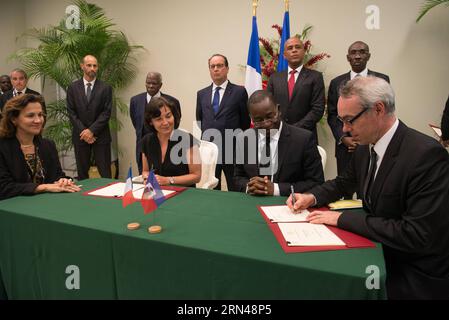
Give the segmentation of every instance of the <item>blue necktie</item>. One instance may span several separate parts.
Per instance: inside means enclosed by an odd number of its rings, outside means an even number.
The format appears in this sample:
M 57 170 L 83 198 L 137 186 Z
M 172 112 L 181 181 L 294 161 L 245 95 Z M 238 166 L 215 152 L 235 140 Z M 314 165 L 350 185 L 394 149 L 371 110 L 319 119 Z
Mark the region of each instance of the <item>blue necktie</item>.
M 217 114 L 219 109 L 219 104 L 220 98 L 219 91 L 221 88 L 222 87 L 217 87 L 215 92 L 214 95 L 212 105 L 213 109 L 215 114 Z

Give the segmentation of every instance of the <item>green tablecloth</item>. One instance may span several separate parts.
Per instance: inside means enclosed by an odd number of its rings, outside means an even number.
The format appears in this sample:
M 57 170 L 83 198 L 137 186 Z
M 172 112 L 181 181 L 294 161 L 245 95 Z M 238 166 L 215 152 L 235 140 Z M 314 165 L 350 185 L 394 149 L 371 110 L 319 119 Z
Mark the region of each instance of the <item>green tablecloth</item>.
M 139 202 L 122 209 L 121 200 L 72 194 L 43 194 L 0 201 L 0 296 L 14 299 L 385 299 L 385 269 L 382 249 L 379 243 L 376 248 L 285 254 L 257 209 L 256 205 L 283 204 L 286 200 L 282 197 L 261 198 L 239 193 L 190 189 L 166 201 L 156 212 L 145 216 Z M 80 289 L 70 290 L 66 288 L 66 267 L 75 264 L 79 269 Z M 367 268 L 370 264 L 380 268 L 380 289 L 366 289 Z M 104 185 L 112 181 L 105 179 L 82 181 L 84 191 Z M 154 219 L 164 228 L 161 234 L 148 234 L 147 229 Z M 142 226 L 138 231 L 128 231 L 126 225 L 130 222 L 139 222 Z

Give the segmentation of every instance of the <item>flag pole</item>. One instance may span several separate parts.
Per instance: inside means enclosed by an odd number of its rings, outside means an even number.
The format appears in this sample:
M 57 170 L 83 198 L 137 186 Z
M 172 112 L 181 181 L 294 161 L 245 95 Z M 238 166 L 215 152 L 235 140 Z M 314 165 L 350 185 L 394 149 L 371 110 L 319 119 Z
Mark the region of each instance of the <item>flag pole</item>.
M 252 0 L 253 12 L 253 16 L 256 16 L 257 14 L 257 9 L 259 0 Z

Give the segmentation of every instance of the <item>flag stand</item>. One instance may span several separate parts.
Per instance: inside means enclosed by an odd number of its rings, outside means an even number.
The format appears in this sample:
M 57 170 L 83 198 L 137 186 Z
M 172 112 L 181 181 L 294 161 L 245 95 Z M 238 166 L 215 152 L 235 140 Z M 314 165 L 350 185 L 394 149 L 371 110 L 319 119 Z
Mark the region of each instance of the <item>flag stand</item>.
M 154 212 L 153 217 L 153 225 L 148 228 L 148 232 L 152 234 L 154 234 L 162 232 L 162 227 L 158 225 L 155 225 L 155 218 L 156 212 Z

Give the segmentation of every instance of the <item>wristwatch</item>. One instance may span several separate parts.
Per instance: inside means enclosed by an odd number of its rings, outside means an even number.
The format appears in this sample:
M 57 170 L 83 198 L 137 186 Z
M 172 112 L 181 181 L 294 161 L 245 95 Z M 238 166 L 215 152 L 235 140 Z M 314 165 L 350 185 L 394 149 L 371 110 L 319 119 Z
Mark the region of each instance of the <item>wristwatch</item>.
M 175 184 L 174 177 L 169 177 L 168 180 L 169 178 L 169 182 L 172 186 L 172 184 Z

